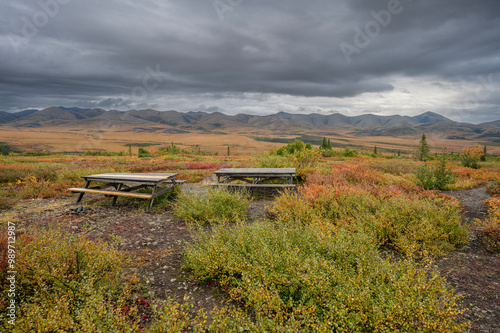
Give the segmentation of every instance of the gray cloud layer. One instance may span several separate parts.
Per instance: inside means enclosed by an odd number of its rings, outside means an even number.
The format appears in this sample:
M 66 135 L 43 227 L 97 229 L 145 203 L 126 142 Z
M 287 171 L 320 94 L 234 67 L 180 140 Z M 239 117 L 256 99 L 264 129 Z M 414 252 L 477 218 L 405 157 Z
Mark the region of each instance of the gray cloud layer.
M 500 62 L 500 3 L 496 0 L 399 0 L 314 0 L 310 1 L 288 0 L 274 1 L 252 0 L 166 1 L 162 0 L 126 1 L 43 0 L 23 2 L 8 0 L 0 4 L 0 109 L 10 111 L 23 108 L 57 105 L 124 109 L 153 107 L 161 110 L 222 109 L 228 112 L 272 113 L 282 110 L 294 112 L 340 112 L 348 114 L 371 112 L 386 114 L 414 114 L 430 110 L 464 121 L 499 120 Z

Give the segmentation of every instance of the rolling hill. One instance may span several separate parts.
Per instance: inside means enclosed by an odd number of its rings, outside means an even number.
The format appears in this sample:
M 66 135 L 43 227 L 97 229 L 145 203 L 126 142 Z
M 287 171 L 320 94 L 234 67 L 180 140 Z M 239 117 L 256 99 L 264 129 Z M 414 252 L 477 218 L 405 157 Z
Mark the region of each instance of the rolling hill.
M 203 131 L 222 131 L 243 130 L 258 132 L 263 130 L 277 134 L 322 132 L 320 133 L 332 133 L 337 130 L 343 130 L 354 136 L 415 136 L 423 132 L 436 133 L 449 139 L 480 139 L 484 141 L 497 141 L 500 136 L 500 120 L 477 125 L 456 122 L 433 112 L 428 112 L 415 116 L 403 116 L 399 115 L 383 116 L 368 114 L 350 117 L 337 113 L 325 115 L 321 114 L 295 114 L 280 112 L 270 115 L 254 115 L 240 114 L 232 116 L 217 112 L 210 113 L 194 111 L 184 113 L 172 110 L 166 111 L 160 111 L 149 109 L 124 111 L 59 107 L 51 107 L 41 110 L 27 110 L 16 113 L 9 113 L 0 111 L 0 126 L 21 127 L 52 127 L 62 126 L 90 128 L 104 124 L 111 124 L 115 126 L 122 126 L 146 128 L 153 126 L 162 126 L 163 130 L 178 131 L 194 130 Z

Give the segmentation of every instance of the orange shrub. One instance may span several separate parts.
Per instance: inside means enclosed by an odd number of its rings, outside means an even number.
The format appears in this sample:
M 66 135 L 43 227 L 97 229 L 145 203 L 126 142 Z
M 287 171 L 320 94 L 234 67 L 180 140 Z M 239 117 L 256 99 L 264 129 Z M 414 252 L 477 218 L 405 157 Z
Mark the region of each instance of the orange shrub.
M 466 167 L 470 167 L 476 169 L 478 168 L 478 163 L 483 155 L 483 150 L 477 143 L 476 146 L 473 148 L 468 147 L 464 147 L 462 151 L 461 158 L 462 165 Z

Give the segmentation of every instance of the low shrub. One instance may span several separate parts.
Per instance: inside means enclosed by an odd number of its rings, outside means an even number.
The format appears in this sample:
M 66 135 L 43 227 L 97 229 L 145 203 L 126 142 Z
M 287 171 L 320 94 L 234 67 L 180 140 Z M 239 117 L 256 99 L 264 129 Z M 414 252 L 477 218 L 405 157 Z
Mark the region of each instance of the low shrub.
M 209 189 L 206 193 L 181 193 L 174 205 L 174 214 L 180 218 L 190 223 L 201 225 L 206 223 L 211 224 L 224 224 L 229 222 L 242 221 L 246 219 L 248 205 L 250 204 L 249 193 L 242 191 L 231 191 L 225 188 L 219 187 Z
M 291 222 L 276 224 L 269 222 L 260 222 L 249 225 L 240 224 L 232 228 L 217 226 L 210 232 L 199 233 L 199 239 L 188 246 L 185 257 L 185 267 L 193 272 L 203 282 L 213 281 L 226 289 L 231 299 L 241 304 L 245 311 L 236 309 L 216 312 L 211 328 L 218 332 L 248 331 L 253 332 L 273 331 L 278 332 L 298 331 L 303 332 L 460 332 L 466 326 L 456 320 L 460 311 L 457 305 L 457 298 L 439 275 L 410 261 L 399 262 L 381 258 L 371 237 L 364 233 L 351 232 L 343 228 L 338 228 L 329 223 L 302 225 Z
M 321 153 L 320 150 L 312 148 L 311 144 L 303 142 L 299 140 L 295 140 L 287 145 L 280 148 L 276 151 L 272 151 L 259 157 L 256 167 L 273 168 L 280 168 L 293 167 L 297 169 L 296 173 L 298 177 L 303 177 L 312 170 L 314 169 L 321 157 Z
M 188 162 L 184 163 L 187 169 L 193 169 L 197 170 L 202 169 L 212 169 L 214 170 L 219 169 L 223 167 L 223 164 L 219 163 L 215 163 L 209 162 L 210 163 L 205 162 L 201 162 L 191 161 L 193 162 Z
M 385 175 L 381 172 L 362 165 L 348 165 L 340 164 L 332 168 L 327 175 L 327 177 L 322 177 L 316 178 L 316 174 L 309 177 L 311 183 L 322 184 L 341 184 L 345 182 L 355 184 L 363 184 L 370 185 L 383 183 L 385 179 Z
M 298 152 L 300 152 L 306 150 L 312 150 L 312 145 L 309 143 L 305 143 L 300 140 L 296 140 L 293 142 L 291 142 L 287 144 L 287 145 L 280 148 L 276 151 L 276 154 L 281 156 L 292 155 Z
M 479 164 L 478 164 L 481 160 L 482 155 L 483 157 L 483 150 L 477 143 L 474 148 L 466 147 L 463 148 L 462 153 L 460 156 L 460 159 L 464 167 L 469 167 L 474 169 L 478 169 L 479 168 Z
M 6 309 L 11 297 L 7 283 L 7 232 L 0 232 L 0 331 L 17 333 L 26 332 L 86 332 L 90 333 L 125 332 L 141 332 L 148 333 L 193 331 L 200 332 L 207 326 L 206 315 L 202 310 L 195 313 L 188 297 L 185 297 L 183 304 L 160 300 L 151 303 L 132 292 L 132 283 L 126 280 L 122 273 L 125 260 L 122 254 L 108 245 L 83 238 L 68 237 L 57 231 L 43 231 L 39 230 L 17 235 L 15 256 L 16 284 L 15 296 L 16 312 L 15 326 L 7 322 Z
M 474 188 L 479 186 L 483 183 L 482 182 L 474 179 L 466 178 L 458 178 L 451 184 L 446 185 L 446 190 L 462 190 Z
M 342 152 L 342 156 L 347 157 L 356 157 L 360 154 L 355 150 L 352 150 L 348 148 L 344 148 L 346 149 Z
M 436 189 L 441 190 L 445 189 L 447 185 L 454 183 L 455 178 L 451 172 L 452 171 L 446 167 L 446 161 L 444 157 L 440 157 L 440 162 L 436 165 L 422 164 L 418 166 L 415 174 L 417 182 L 417 185 L 421 186 L 425 189 Z
M 148 157 L 152 157 L 152 153 L 149 151 L 141 147 L 138 150 L 138 157 L 141 158 Z
M 0 188 L 0 211 L 6 210 L 12 208 L 15 204 L 16 202 L 17 201 L 12 198 L 8 197 L 9 192 L 2 188 Z
M 331 149 L 323 149 L 322 151 L 321 149 L 321 155 L 324 157 L 328 157 L 326 158 L 336 156 L 335 151 L 334 151 Z
M 481 239 L 483 243 L 488 250 L 492 252 L 500 252 L 500 197 L 495 197 L 486 201 L 488 208 L 489 213 L 489 217 L 483 222 L 478 223 L 483 226 L 482 230 Z
M 496 179 L 498 180 L 494 180 L 487 183 L 486 186 L 487 191 L 491 194 L 500 194 L 500 179 Z
M 415 163 L 412 161 L 403 161 L 399 160 L 391 161 L 387 161 L 378 159 L 370 164 L 369 167 L 375 170 L 380 171 L 393 175 L 400 176 L 412 173 L 415 169 Z
M 392 249 L 407 256 L 422 255 L 429 253 L 440 253 L 454 249 L 454 245 L 466 242 L 467 234 L 465 230 L 460 224 L 460 209 L 457 201 L 442 195 L 419 193 L 419 189 L 390 185 L 379 187 L 365 185 L 359 186 L 347 183 L 321 184 L 310 183 L 299 189 L 299 193 L 288 192 L 283 194 L 276 199 L 275 204 L 271 211 L 276 216 L 278 223 L 288 223 L 292 221 L 302 224 L 308 224 L 324 220 L 334 225 L 359 232 L 374 234 L 379 245 Z
M 255 162 L 255 167 L 264 168 L 281 168 L 294 167 L 293 161 L 287 157 L 279 155 L 273 154 L 264 154 L 258 158 L 256 164 Z
M 164 301 L 158 301 L 152 304 L 151 321 L 144 332 L 151 333 L 176 332 L 206 332 L 205 328 L 207 327 L 207 315 L 201 310 L 194 314 L 194 305 L 190 301 L 189 297 L 185 296 L 183 305 L 168 300 Z
M 194 182 L 198 182 L 202 181 L 205 177 L 209 177 L 214 173 L 210 170 L 204 169 L 194 169 L 192 170 L 188 170 L 178 171 L 178 175 L 177 178 L 185 180 L 190 183 Z
M 16 240 L 16 289 L 15 293 L 16 315 L 16 323 L 13 327 L 7 322 L 6 313 L 8 289 L 3 287 L 0 296 L 0 327 L 12 332 L 31 332 L 66 331 L 99 332 L 111 331 L 130 332 L 138 330 L 137 320 L 123 315 L 122 308 L 127 302 L 127 291 L 120 279 L 121 270 L 123 259 L 120 253 L 109 246 L 99 242 L 90 241 L 84 238 L 69 238 L 57 231 L 40 231 L 18 234 Z M 2 283 L 6 276 L 4 271 Z

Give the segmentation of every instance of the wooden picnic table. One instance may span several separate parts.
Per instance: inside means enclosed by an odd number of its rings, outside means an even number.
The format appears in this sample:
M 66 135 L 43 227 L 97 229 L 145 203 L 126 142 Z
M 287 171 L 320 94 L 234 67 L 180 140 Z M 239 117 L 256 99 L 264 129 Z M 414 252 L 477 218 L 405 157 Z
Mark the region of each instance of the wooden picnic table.
M 150 199 L 148 210 L 151 209 L 155 198 L 173 189 L 175 185 L 186 182 L 182 180 L 176 180 L 177 173 L 105 173 L 85 176 L 82 176 L 86 182 L 84 188 L 70 188 L 70 192 L 79 192 L 80 194 L 76 202 L 79 203 L 82 199 L 85 193 L 91 193 L 108 195 L 113 197 L 112 205 L 115 205 L 118 196 L 131 197 L 145 199 Z M 153 187 L 152 194 L 144 193 L 137 193 L 131 192 L 139 189 L 149 187 Z M 92 187 L 89 186 L 93 182 L 105 183 L 103 185 Z M 109 187 L 114 187 L 114 190 L 103 190 Z M 166 187 L 160 187 L 166 184 Z
M 232 182 L 239 181 L 243 182 L 243 185 L 250 187 L 294 187 L 293 183 L 293 179 L 296 173 L 296 168 L 226 168 L 215 171 L 214 173 L 217 177 L 218 183 L 213 185 L 239 185 Z M 266 184 L 270 181 L 278 181 L 282 184 Z

